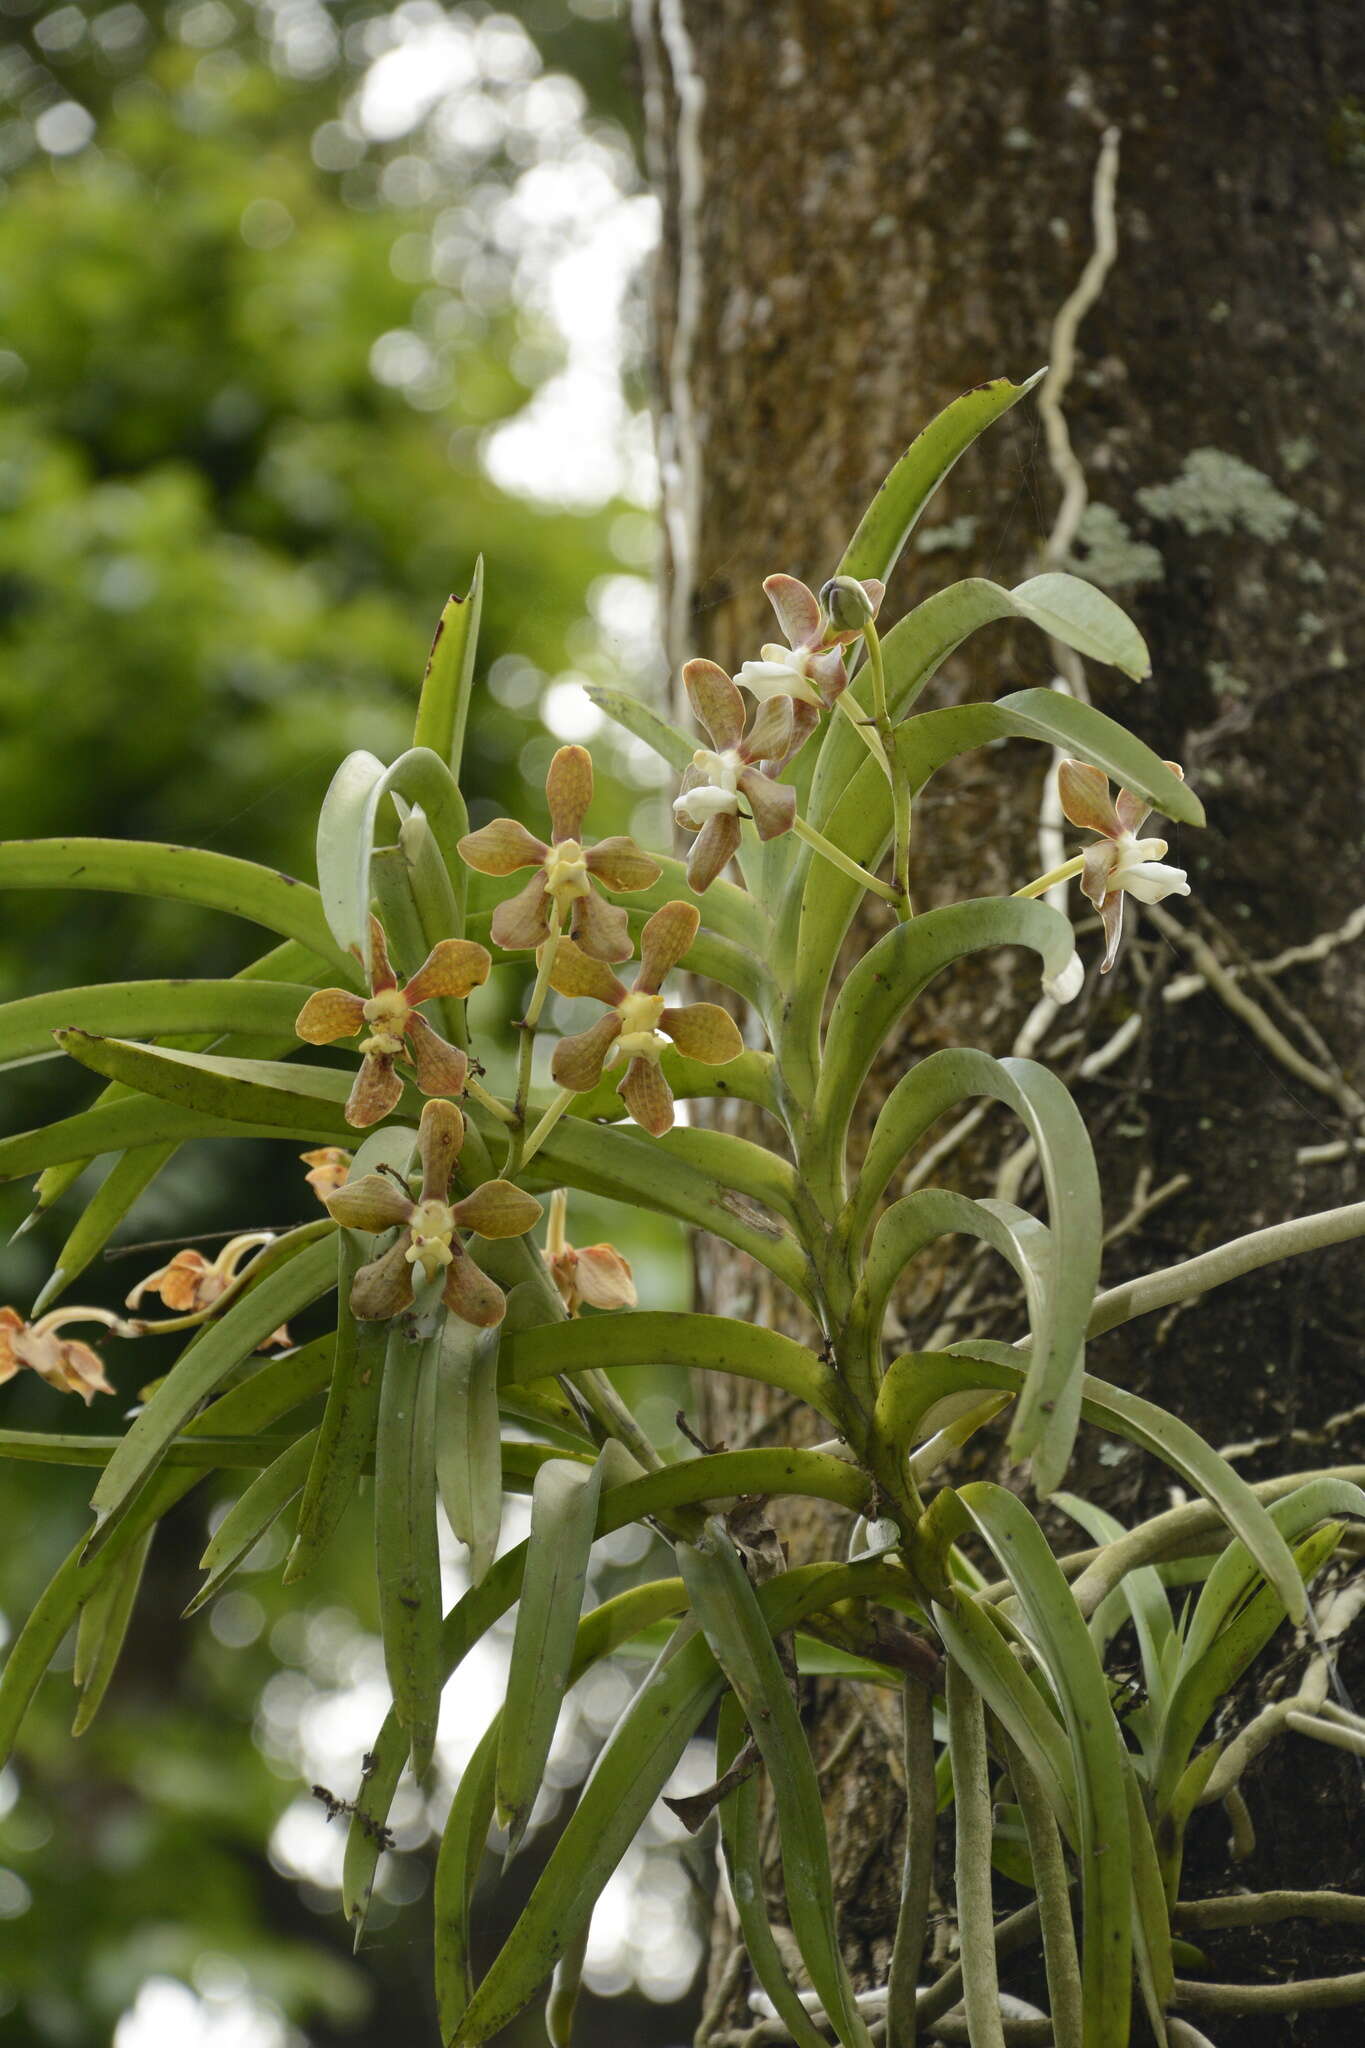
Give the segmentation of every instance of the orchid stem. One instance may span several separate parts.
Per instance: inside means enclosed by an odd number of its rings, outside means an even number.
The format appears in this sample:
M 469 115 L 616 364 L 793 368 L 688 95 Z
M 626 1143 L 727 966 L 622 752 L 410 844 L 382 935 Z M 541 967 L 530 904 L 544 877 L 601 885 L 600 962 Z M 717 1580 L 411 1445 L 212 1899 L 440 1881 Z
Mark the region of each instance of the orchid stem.
M 830 841 L 814 827 L 798 815 L 793 819 L 796 834 L 824 858 L 846 875 L 899 909 L 903 899 L 896 889 L 880 880 Z
M 555 1126 L 570 1107 L 575 1098 L 575 1090 L 563 1089 L 544 1113 L 526 1140 L 520 1155 L 518 1170 L 524 1168 L 551 1134 Z M 512 1174 L 509 1167 L 508 1178 Z
M 908 782 L 897 763 L 887 697 L 885 674 L 880 639 L 874 622 L 869 619 L 864 628 L 872 685 L 874 716 L 892 799 L 893 815 L 893 878 L 899 917 L 906 922 L 914 914 L 908 884 L 912 812 Z
M 520 1024 L 521 1040 L 511 1126 L 512 1132 L 505 1171 L 508 1178 L 514 1178 L 529 1153 L 525 1150 L 525 1132 L 537 1026 L 549 988 L 561 927 L 560 909 L 557 901 L 551 901 L 548 923 L 548 937 L 537 950 L 537 973 L 531 996 Z
M 476 1076 L 471 1073 L 466 1079 L 465 1094 L 486 1109 L 496 1120 L 506 1126 L 513 1126 L 517 1121 L 515 1112 L 483 1086 Z
M 835 708 L 844 715 L 879 765 L 889 774 L 889 767 L 880 737 L 873 724 L 862 717 L 854 703 L 850 701 L 846 693 L 842 693 L 835 699 Z
M 1085 856 L 1081 853 L 1012 893 L 1017 898 L 1035 898 L 1044 894 L 1054 885 L 1071 879 L 1081 873 Z

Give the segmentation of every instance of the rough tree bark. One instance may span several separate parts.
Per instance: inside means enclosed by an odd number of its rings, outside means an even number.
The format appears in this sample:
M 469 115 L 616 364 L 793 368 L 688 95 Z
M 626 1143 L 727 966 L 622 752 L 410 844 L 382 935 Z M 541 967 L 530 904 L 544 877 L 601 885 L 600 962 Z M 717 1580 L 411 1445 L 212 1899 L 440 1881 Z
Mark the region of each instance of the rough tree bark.
M 873 488 L 912 433 L 963 387 L 1047 361 L 1056 317 L 1090 253 L 1092 193 L 1103 131 L 1118 130 L 1117 259 L 1084 323 L 1063 405 L 1090 502 L 1070 556 L 1133 612 L 1153 648 L 1155 677 L 1142 687 L 1092 668 L 1092 696 L 1185 768 L 1210 808 L 1211 830 L 1174 836 L 1196 892 L 1173 919 L 1139 919 L 1117 971 L 1053 1021 L 1037 1050 L 1073 1083 L 1102 1160 L 1113 1282 L 1272 1220 L 1358 1197 L 1365 948 L 1359 563 L 1365 522 L 1365 452 L 1355 432 L 1365 189 L 1365 19 L 1351 0 L 682 0 L 637 0 L 651 147 L 666 220 L 657 317 L 674 659 L 704 653 L 733 669 L 771 633 L 760 579 L 779 567 L 820 584 Z M 1252 1476 L 1362 1457 L 1359 1262 L 1346 1247 L 1115 1333 L 1094 1347 L 1091 1369 L 1174 1406 Z M 1012 582 L 1037 569 L 1063 494 L 1031 403 L 985 437 L 954 473 L 891 588 L 884 618 L 964 573 Z M 812 1739 L 823 1758 L 846 1945 L 861 1983 L 883 1981 L 899 1859 L 898 1769 L 875 1701 L 811 1700 Z M 1248 1788 L 1259 1841 L 1252 1861 L 1228 1866 L 1222 1814 L 1205 1813 L 1192 1839 L 1192 1882 L 1361 1886 L 1360 1786 L 1348 1759 L 1303 1740 L 1271 1752 Z M 917 809 L 916 903 L 1016 886 L 1039 868 L 1040 759 L 1014 747 L 971 757 Z M 1008 1052 L 1037 995 L 1006 957 L 965 968 L 882 1065 L 886 1083 L 936 1045 L 963 1039 Z M 1210 1944 L 1220 1980 L 1358 1968 L 1336 1930 L 1294 1925 Z M 997 626 L 948 664 L 938 702 L 1051 680 L 1046 645 Z M 997 1283 L 953 1252 L 900 1308 L 921 1338 L 968 1283 L 956 1328 L 1014 1334 L 988 1301 Z M 1086 1433 L 1073 1482 L 1125 1518 L 1168 1501 L 1161 1472 Z M 801 1329 L 790 1306 L 723 1246 L 698 1248 L 701 1305 Z M 941 1165 L 935 1179 L 987 1192 L 1018 1140 L 990 1117 Z M 717 1438 L 799 1426 L 743 1384 L 708 1388 L 706 1429 Z M 1234 979 L 1257 1013 L 1239 1017 L 1195 970 L 1194 941 L 1232 972 L 1307 945 L 1309 956 L 1277 973 Z M 1235 2024 L 1239 2043 L 1355 2040 L 1359 2014 Z M 721 1909 L 712 1968 L 712 2036 L 743 2019 L 745 1984 Z M 785 1526 L 794 1551 L 832 1540 L 807 1516 Z

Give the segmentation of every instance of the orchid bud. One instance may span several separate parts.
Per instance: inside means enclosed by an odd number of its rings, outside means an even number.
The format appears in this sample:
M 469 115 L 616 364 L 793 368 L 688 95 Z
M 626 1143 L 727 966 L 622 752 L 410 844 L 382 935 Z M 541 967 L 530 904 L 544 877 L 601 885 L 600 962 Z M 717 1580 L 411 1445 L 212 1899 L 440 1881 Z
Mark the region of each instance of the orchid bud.
M 869 594 L 860 581 L 848 575 L 836 575 L 824 585 L 819 594 L 819 600 L 831 627 L 841 633 L 859 633 L 876 617 L 876 609 Z

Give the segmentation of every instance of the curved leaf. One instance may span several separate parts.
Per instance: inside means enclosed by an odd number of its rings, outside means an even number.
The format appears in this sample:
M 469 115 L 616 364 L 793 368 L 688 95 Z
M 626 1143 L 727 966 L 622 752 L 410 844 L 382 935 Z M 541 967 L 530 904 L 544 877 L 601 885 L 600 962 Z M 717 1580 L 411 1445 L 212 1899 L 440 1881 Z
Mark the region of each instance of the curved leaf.
M 408 1735 L 414 1776 L 422 1776 L 430 1764 L 434 1748 L 442 1684 L 441 1653 L 442 1602 L 436 1505 L 435 1434 L 437 1375 L 443 1330 L 428 1337 L 413 1336 L 400 1318 L 392 1322 L 385 1357 L 375 1441 L 375 1540 L 379 1614 L 386 1670 L 398 1719 Z
M 880 1049 L 897 1022 L 935 976 L 953 962 L 973 952 L 1000 945 L 1024 945 L 1040 955 L 1044 976 L 1057 976 L 1075 951 L 1074 933 L 1068 920 L 1048 905 L 1028 899 L 979 898 L 941 907 L 893 928 L 872 946 L 846 978 L 836 999 L 825 1036 L 824 1060 L 812 1111 L 812 1140 L 806 1157 L 816 1183 L 837 1184 L 841 1177 L 847 1128 L 858 1093 Z
M 1292 1618 L 1301 1619 L 1306 1608 L 1301 1583 L 1288 1547 L 1270 1515 L 1243 1478 L 1192 1429 L 1156 1405 L 1087 1374 L 1081 1378 L 1081 1417 L 1159 1458 L 1204 1497 L 1254 1555 L 1261 1570 L 1280 1593 Z M 900 1414 L 922 1413 L 926 1394 L 930 1406 L 945 1394 L 979 1388 L 1019 1389 L 1026 1370 L 1026 1356 L 1012 1347 L 976 1340 L 940 1354 L 907 1355 L 888 1368 L 887 1380 L 897 1377 L 898 1393 L 887 1398 L 906 1403 Z
M 443 759 L 423 745 L 405 752 L 388 768 L 364 750 L 352 753 L 340 765 L 323 801 L 317 832 L 317 861 L 322 908 L 338 949 L 355 957 L 368 978 L 370 967 L 370 866 L 381 808 L 386 798 L 400 796 L 410 803 L 420 803 L 447 863 L 458 901 L 462 901 L 464 867 L 456 851 L 456 842 L 469 827 L 464 802 Z
M 336 963 L 351 977 L 354 965 L 331 937 L 318 892 L 306 884 L 252 862 L 209 850 L 148 842 L 91 838 L 63 838 L 0 843 L 0 888 L 64 888 L 144 895 L 228 912 L 299 942 L 320 959 Z
M 1017 385 L 1005 378 L 988 381 L 963 393 L 940 412 L 916 438 L 893 467 L 864 514 L 839 563 L 837 573 L 863 580 L 874 578 L 886 582 L 927 503 L 967 448 L 993 423 L 1036 387 L 1046 373 L 1044 368 Z
M 136 1601 L 155 1530 L 153 1524 L 107 1570 L 99 1586 L 81 1608 L 72 1677 L 81 1694 L 72 1726 L 72 1736 L 80 1736 L 92 1724 L 116 1667 Z
M 295 1018 L 312 991 L 303 984 L 232 980 L 122 982 L 49 992 L 0 1006 L 0 1067 L 58 1055 L 53 1033 L 62 1026 L 75 1026 L 107 1036 L 147 1037 L 175 1033 L 224 1033 L 237 1030 L 290 1039 Z
M 807 1348 L 777 1332 L 725 1317 L 661 1311 L 627 1311 L 615 1314 L 508 1333 L 502 1346 L 499 1370 L 503 1382 L 511 1384 L 593 1368 L 611 1371 L 629 1365 L 652 1363 L 724 1371 L 777 1386 L 805 1401 L 839 1427 L 848 1400 L 838 1376 Z

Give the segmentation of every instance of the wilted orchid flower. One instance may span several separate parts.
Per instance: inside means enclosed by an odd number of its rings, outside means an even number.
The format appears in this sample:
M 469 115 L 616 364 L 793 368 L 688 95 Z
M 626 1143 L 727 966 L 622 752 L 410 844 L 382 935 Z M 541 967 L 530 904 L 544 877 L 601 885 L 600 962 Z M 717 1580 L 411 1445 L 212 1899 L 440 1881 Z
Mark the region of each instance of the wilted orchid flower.
M 565 746 L 555 753 L 545 779 L 552 843 L 546 844 L 513 819 L 501 818 L 459 840 L 459 853 L 469 866 L 486 875 L 506 876 L 531 866 L 537 870 L 530 883 L 495 909 L 491 924 L 491 939 L 504 951 L 536 947 L 550 938 L 550 906 L 557 907 L 560 924 L 590 956 L 613 963 L 630 958 L 632 947 L 625 909 L 608 904 L 592 886 L 594 880 L 613 890 L 631 893 L 652 886 L 662 869 L 627 836 L 617 835 L 586 848 L 580 834 L 594 790 L 591 756 L 580 746 Z
M 716 1004 L 701 1002 L 669 1008 L 659 990 L 667 974 L 684 958 L 695 938 L 701 918 L 695 906 L 673 901 L 655 912 L 641 931 L 641 967 L 633 989 L 628 990 L 603 962 L 592 959 L 570 940 L 560 940 L 549 975 L 552 988 L 569 997 L 591 997 L 608 1005 L 609 1014 L 587 1030 L 559 1041 L 552 1060 L 552 1077 L 560 1087 L 577 1093 L 592 1089 L 600 1079 L 604 1066 L 625 1059 L 628 1064 L 619 1090 L 634 1120 L 657 1137 L 670 1129 L 674 1123 L 673 1095 L 659 1065 L 667 1034 L 685 1056 L 713 1065 L 726 1064 L 744 1049 L 736 1022 Z
M 126 1297 L 126 1306 L 137 1309 L 145 1293 L 155 1293 L 176 1314 L 199 1314 L 210 1310 L 241 1277 L 241 1263 L 249 1254 L 273 1242 L 273 1232 L 263 1231 L 241 1234 L 229 1240 L 212 1263 L 191 1246 L 177 1251 L 169 1262 L 137 1283 Z M 287 1328 L 282 1325 L 257 1348 L 286 1347 L 293 1343 Z
M 357 1271 L 350 1297 L 351 1312 L 360 1320 L 387 1320 L 412 1305 L 417 1274 L 430 1283 L 445 1274 L 441 1300 L 461 1320 L 481 1328 L 500 1323 L 507 1305 L 502 1290 L 475 1265 L 458 1234 L 463 1229 L 492 1239 L 521 1235 L 538 1221 L 543 1209 L 536 1199 L 506 1180 L 488 1181 L 460 1201 L 449 1201 L 450 1184 L 464 1141 L 464 1118 L 455 1103 L 435 1099 L 424 1106 L 418 1135 L 423 1181 L 416 1202 L 396 1179 L 376 1173 L 362 1175 L 325 1198 L 329 1213 L 343 1226 L 373 1233 L 404 1225 L 396 1244 Z
M 311 1169 L 305 1177 L 321 1203 L 346 1182 L 352 1161 L 352 1154 L 343 1148 L 329 1146 L 314 1149 L 300 1154 L 300 1160 Z
M 743 799 L 763 841 L 790 830 L 796 813 L 796 791 L 775 781 L 774 775 L 807 736 L 811 723 L 797 718 L 798 707 L 790 696 L 774 696 L 759 707 L 746 733 L 744 700 L 734 682 L 714 662 L 695 659 L 683 665 L 683 679 L 695 716 L 711 737 L 713 748 L 696 750 L 672 809 L 678 824 L 697 834 L 688 862 L 687 879 L 699 894 L 718 876 L 740 846 Z
M 464 998 L 486 980 L 492 962 L 485 947 L 456 938 L 441 940 L 411 979 L 401 987 L 389 963 L 384 933 L 376 920 L 372 920 L 371 997 L 367 1000 L 339 988 L 322 989 L 311 996 L 297 1017 L 294 1030 L 306 1043 L 323 1044 L 367 1031 L 360 1048 L 364 1058 L 345 1108 L 346 1121 L 359 1129 L 380 1121 L 400 1101 L 403 1085 L 394 1067 L 400 1057 L 415 1070 L 418 1087 L 429 1096 L 455 1095 L 463 1091 L 468 1069 L 467 1054 L 444 1040 L 418 1012 L 418 1005 L 434 997 Z
M 862 623 L 851 628 L 838 626 L 829 619 L 814 592 L 796 578 L 780 574 L 767 577 L 763 586 L 789 644 L 765 643 L 759 660 L 745 662 L 735 680 L 760 702 L 782 693 L 814 709 L 832 706 L 849 683 L 841 648 L 861 635 Z M 886 588 L 879 580 L 869 579 L 861 583 L 874 619 Z
M 58 1338 L 57 1331 L 65 1324 L 78 1321 L 97 1321 L 120 1335 L 137 1335 L 135 1328 L 109 1312 L 96 1308 L 70 1306 L 50 1312 L 29 1325 L 13 1307 L 0 1308 L 0 1384 L 4 1384 L 26 1366 L 60 1391 L 78 1393 L 88 1408 L 96 1392 L 113 1395 L 117 1392 L 105 1375 L 102 1360 L 91 1346 L 78 1340 Z
M 607 1242 L 576 1250 L 566 1239 L 567 1194 L 559 1189 L 550 1198 L 547 1237 L 542 1257 L 571 1319 L 578 1316 L 584 1304 L 606 1311 L 638 1305 L 630 1264 Z
M 1126 789 L 1120 789 L 1116 800 L 1111 799 L 1108 779 L 1097 766 L 1065 759 L 1058 770 L 1058 794 L 1064 814 L 1074 826 L 1101 834 L 1101 840 L 1086 849 L 1080 883 L 1081 891 L 1099 912 L 1107 941 L 1100 972 L 1108 972 L 1114 964 L 1121 937 L 1124 894 L 1132 894 L 1141 902 L 1156 903 L 1171 895 L 1190 894 L 1186 871 L 1162 862 L 1168 843 L 1162 838 L 1138 839 L 1136 835 L 1150 813 L 1146 800 Z M 1164 764 L 1183 780 L 1183 769 L 1175 762 Z

